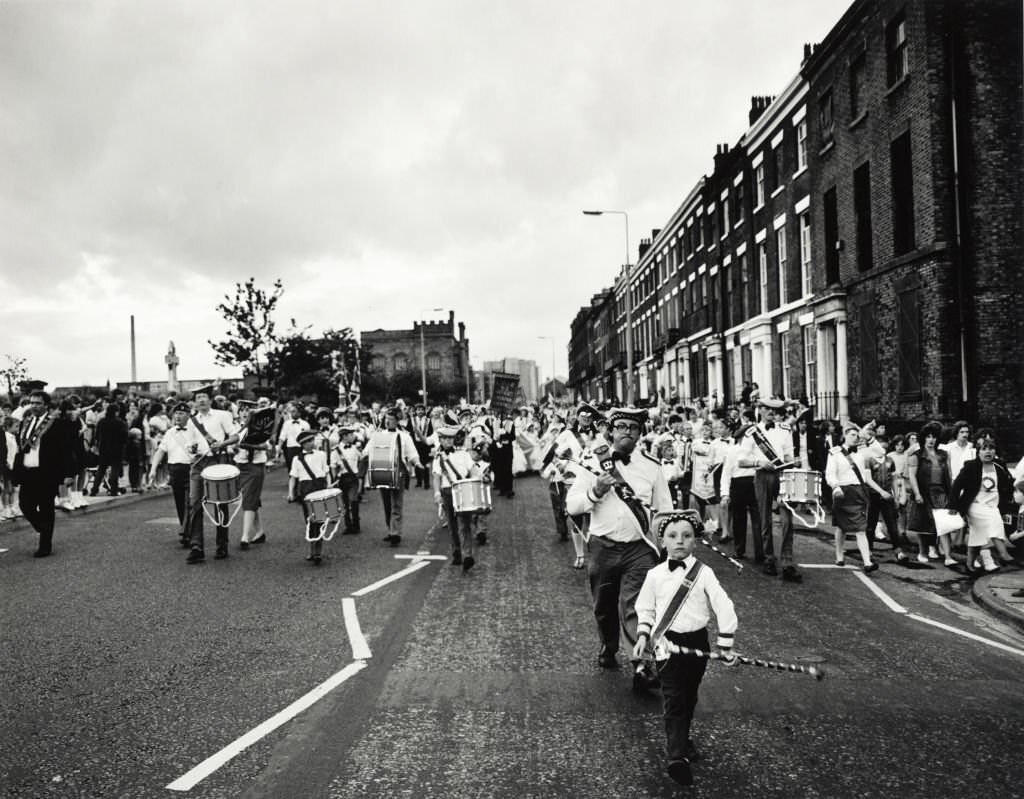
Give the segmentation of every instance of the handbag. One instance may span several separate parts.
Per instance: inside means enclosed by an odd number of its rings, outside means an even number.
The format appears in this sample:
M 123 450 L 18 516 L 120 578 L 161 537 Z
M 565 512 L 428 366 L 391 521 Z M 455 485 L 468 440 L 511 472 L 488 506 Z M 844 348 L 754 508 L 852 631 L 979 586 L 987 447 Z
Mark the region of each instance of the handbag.
M 961 530 L 966 525 L 963 517 L 958 514 L 953 514 L 945 509 L 933 509 L 932 512 L 937 535 L 943 535 L 952 533 Z

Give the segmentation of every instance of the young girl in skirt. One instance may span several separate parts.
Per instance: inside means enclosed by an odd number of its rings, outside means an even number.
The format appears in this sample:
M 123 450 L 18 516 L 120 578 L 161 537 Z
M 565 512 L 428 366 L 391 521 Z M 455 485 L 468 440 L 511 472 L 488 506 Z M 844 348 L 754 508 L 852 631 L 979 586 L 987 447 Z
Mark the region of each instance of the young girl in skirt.
M 709 652 L 708 622 L 713 614 L 718 629 L 717 646 L 730 666 L 739 662 L 731 652 L 738 623 L 733 604 L 711 568 L 697 560 L 693 553 L 703 524 L 699 514 L 691 509 L 657 514 L 652 523 L 668 559 L 648 571 L 635 604 L 638 621 L 638 638 L 633 653 L 635 659 L 649 659 L 652 647 L 661 684 L 669 776 L 679 784 L 692 785 L 691 761 L 698 757 L 690 732 L 700 684 L 707 666 L 707 659 L 681 653 L 671 654 L 664 642 Z M 674 610 L 670 606 L 678 594 L 682 600 Z
M 986 435 L 977 441 L 977 458 L 966 461 L 952 484 L 949 503 L 949 514 L 961 514 L 966 519 L 968 531 L 966 568 L 969 573 L 976 573 L 975 560 L 980 555 L 986 571 L 994 571 L 997 567 L 992 558 L 992 548 L 996 550 L 1001 564 L 1015 564 L 1007 548 L 1007 539 L 1004 523 L 1004 514 L 1013 518 L 1013 483 L 1008 469 L 996 459 L 996 441 L 993 435 Z

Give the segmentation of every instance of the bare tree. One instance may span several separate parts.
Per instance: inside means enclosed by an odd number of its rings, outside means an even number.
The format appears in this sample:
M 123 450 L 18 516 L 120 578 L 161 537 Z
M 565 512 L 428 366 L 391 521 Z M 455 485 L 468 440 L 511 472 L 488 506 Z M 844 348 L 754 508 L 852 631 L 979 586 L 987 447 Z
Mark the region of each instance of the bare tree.
M 15 391 L 15 387 L 28 380 L 28 372 L 25 367 L 26 359 L 5 354 L 7 362 L 6 368 L 0 369 L 0 379 L 4 380 L 7 386 L 9 396 L 13 397 Z

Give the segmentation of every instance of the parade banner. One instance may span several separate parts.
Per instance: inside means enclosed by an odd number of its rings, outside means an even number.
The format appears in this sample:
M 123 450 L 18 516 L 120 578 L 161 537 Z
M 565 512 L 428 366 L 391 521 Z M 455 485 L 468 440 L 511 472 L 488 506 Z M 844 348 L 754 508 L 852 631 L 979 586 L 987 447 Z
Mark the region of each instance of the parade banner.
M 511 413 L 515 407 L 519 391 L 519 375 L 499 372 L 491 372 L 492 382 L 490 404 L 491 411 L 496 414 L 505 413 Z

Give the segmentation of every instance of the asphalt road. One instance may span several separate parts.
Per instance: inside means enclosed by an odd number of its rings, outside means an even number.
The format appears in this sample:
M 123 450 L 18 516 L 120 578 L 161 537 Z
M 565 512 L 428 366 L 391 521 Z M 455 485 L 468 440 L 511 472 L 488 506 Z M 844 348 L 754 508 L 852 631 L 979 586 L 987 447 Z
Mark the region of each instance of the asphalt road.
M 353 601 L 371 655 L 359 671 L 196 783 L 186 797 L 473 797 L 860 797 L 1024 796 L 1020 755 L 1024 747 L 1024 639 L 971 603 L 966 583 L 944 567 L 912 571 L 888 562 L 868 579 L 908 613 L 894 612 L 851 570 L 805 569 L 805 583 L 794 586 L 749 570 L 739 575 L 709 550 L 702 553 L 737 603 L 739 652 L 822 666 L 829 674 L 822 683 L 803 675 L 709 665 L 693 734 L 704 754 L 693 789 L 679 789 L 663 774 L 660 699 L 631 692 L 627 664 L 617 674 L 596 667 L 597 640 L 583 572 L 571 569 L 571 546 L 555 540 L 545 488 L 538 477 L 518 479 L 515 500 L 497 498 L 490 539 L 471 573 L 437 560 Z M 383 516 L 377 496 L 367 494 L 361 537 L 336 537 L 319 569 L 304 561 L 300 510 L 283 502 L 284 474 L 270 474 L 264 498 L 268 543 L 241 553 L 233 525 L 231 558 L 190 567 L 177 543 L 168 496 L 57 523 L 54 558 L 33 560 L 31 531 L 0 534 L 0 660 L 0 797 L 174 797 L 166 787 L 330 678 L 356 665 L 341 601 L 410 565 L 395 554 L 447 553 L 447 530 L 437 527 L 429 492 L 414 489 L 407 498 L 405 544 L 397 550 L 382 544 Z M 800 563 L 830 564 L 832 547 L 821 536 L 799 535 L 796 548 Z M 1011 647 L 1008 651 L 927 623 L 911 614 Z

